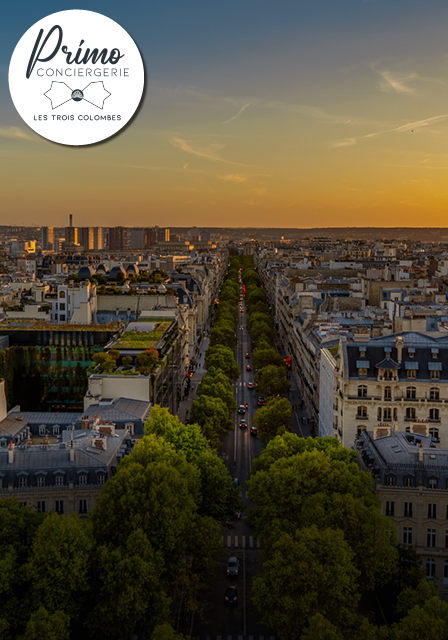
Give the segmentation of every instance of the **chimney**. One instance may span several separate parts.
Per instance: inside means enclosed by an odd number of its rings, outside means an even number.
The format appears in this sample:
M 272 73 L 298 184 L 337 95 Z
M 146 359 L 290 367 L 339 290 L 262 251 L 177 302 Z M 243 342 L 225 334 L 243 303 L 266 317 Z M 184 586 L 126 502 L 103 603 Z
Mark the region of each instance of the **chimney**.
M 69 217 L 69 225 L 70 227 L 74 226 L 72 224 L 72 214 L 70 214 Z
M 75 458 L 75 454 L 73 438 L 73 431 L 71 435 L 70 450 L 70 462 L 74 462 Z
M 14 444 L 12 440 L 11 440 L 9 445 L 8 456 L 8 462 L 9 464 L 13 464 L 14 462 Z
M 423 443 L 424 442 L 420 441 L 419 450 L 419 462 L 423 462 Z
M 396 339 L 396 344 L 395 344 L 397 351 L 397 360 L 398 364 L 401 364 L 402 360 L 402 355 L 404 344 L 404 340 L 402 336 L 397 336 Z

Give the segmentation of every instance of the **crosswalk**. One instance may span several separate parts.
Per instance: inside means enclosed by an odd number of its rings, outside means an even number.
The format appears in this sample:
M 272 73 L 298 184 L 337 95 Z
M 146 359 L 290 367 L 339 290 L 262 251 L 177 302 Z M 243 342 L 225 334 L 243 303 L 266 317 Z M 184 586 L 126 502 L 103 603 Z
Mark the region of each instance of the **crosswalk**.
M 228 536 L 222 536 L 221 538 L 223 545 L 229 548 L 240 548 L 259 549 L 260 545 L 258 541 L 251 536 L 226 535 Z
M 271 635 L 245 635 L 247 636 L 239 635 L 225 635 L 223 636 L 219 635 L 217 636 L 195 636 L 194 640 L 285 640 L 285 638 Z

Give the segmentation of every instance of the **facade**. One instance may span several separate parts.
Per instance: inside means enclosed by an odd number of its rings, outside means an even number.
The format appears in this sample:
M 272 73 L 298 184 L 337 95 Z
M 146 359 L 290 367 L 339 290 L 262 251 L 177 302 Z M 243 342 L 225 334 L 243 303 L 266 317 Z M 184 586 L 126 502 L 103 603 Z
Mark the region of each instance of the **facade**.
M 21 445 L 10 443 L 7 449 L 0 450 L 0 498 L 15 497 L 22 503 L 32 506 L 41 512 L 55 511 L 61 515 L 79 514 L 86 517 L 95 505 L 103 485 L 115 472 L 117 465 L 123 456 L 131 452 L 132 446 L 131 436 L 128 431 L 116 429 L 116 425 L 95 420 L 91 423 L 86 419 L 83 430 L 75 431 L 63 431 L 59 444 L 32 444 L 31 438 Z
M 128 242 L 127 227 L 114 227 L 109 229 L 108 240 L 108 246 L 109 250 L 114 251 L 125 251 L 128 247 Z
M 66 246 L 72 247 L 78 245 L 78 228 L 76 227 L 70 226 L 65 228 L 65 240 Z
M 391 518 L 396 528 L 399 543 L 413 547 L 422 560 L 422 568 L 428 579 L 433 579 L 443 598 L 448 599 L 448 449 L 436 448 L 431 436 L 395 431 L 389 427 L 365 431 L 358 437 L 356 445 L 359 465 L 364 470 L 373 474 L 375 485 L 375 489 L 382 501 L 382 513 Z
M 42 227 L 42 250 L 46 251 L 50 251 L 54 249 L 54 227 Z
M 95 248 L 94 243 L 94 227 L 83 227 L 79 229 L 78 236 L 79 242 L 82 246 L 84 251 L 92 250 Z
M 405 332 L 368 340 L 340 341 L 336 374 L 335 397 L 335 408 L 333 422 L 334 433 L 344 446 L 352 447 L 356 436 L 365 430 L 370 430 L 378 426 L 388 426 L 397 431 L 411 431 L 417 425 L 427 426 L 430 433 L 444 448 L 448 448 L 448 337 L 435 337 L 415 332 Z M 326 430 L 330 429 L 330 425 L 325 425 Z

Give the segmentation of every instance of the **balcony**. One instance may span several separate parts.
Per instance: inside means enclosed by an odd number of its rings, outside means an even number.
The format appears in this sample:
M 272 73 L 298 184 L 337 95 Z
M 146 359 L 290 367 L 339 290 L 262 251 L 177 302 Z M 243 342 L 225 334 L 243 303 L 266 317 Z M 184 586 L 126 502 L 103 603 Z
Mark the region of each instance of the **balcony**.
M 355 419 L 357 420 L 364 421 L 369 419 L 369 416 L 367 415 L 356 415 Z

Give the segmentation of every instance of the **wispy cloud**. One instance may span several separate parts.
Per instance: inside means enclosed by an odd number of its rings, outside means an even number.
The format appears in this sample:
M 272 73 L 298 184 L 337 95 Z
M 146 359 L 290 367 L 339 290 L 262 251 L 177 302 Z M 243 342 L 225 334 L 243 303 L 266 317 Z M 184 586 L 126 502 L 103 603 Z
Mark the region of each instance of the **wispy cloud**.
M 226 120 L 221 123 L 221 125 L 227 124 L 228 123 L 234 120 L 240 116 L 244 111 L 246 108 L 250 106 L 250 103 L 247 103 L 247 104 L 240 108 L 240 109 L 237 114 Z
M 394 77 L 390 71 L 386 70 L 376 70 L 375 68 L 376 73 L 380 75 L 383 80 L 380 84 L 381 90 L 386 92 L 393 91 L 397 93 L 415 93 L 415 89 L 406 84 L 418 78 L 416 73 L 411 73 L 404 77 Z
M 244 182 L 248 179 L 249 175 L 237 174 L 229 174 L 227 175 L 217 175 L 217 177 L 221 180 L 225 182 L 229 182 L 240 183 Z
M 218 143 L 211 143 L 202 147 L 194 147 L 185 140 L 180 138 L 171 138 L 169 141 L 172 146 L 183 151 L 212 161 L 216 163 L 221 163 L 239 166 L 248 166 L 244 164 L 223 159 L 217 154 L 225 145 Z
M 31 141 L 36 142 L 41 142 L 41 139 L 30 135 L 18 127 L 12 126 L 7 127 L 0 127 L 0 137 L 14 139 L 18 139 Z
M 330 145 L 331 148 L 336 148 L 341 147 L 352 146 L 357 144 L 357 142 L 356 138 L 352 137 L 353 138 L 348 138 L 333 142 Z

